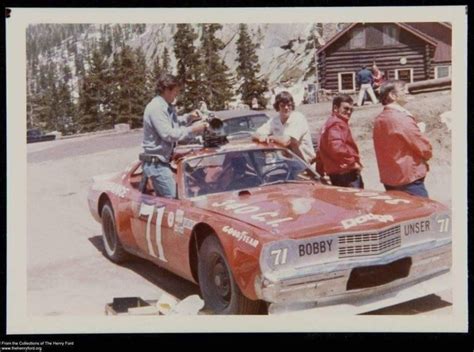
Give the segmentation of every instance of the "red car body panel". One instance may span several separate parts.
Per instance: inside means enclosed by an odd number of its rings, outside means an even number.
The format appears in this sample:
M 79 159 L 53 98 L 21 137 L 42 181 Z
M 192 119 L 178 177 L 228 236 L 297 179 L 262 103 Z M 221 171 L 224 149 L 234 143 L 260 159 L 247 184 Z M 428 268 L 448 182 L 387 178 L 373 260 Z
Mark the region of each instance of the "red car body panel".
M 252 188 L 244 192 L 227 192 L 186 199 L 168 199 L 140 193 L 133 175 L 141 162 L 134 162 L 125 172 L 96 180 L 89 193 L 88 199 L 91 212 L 96 220 L 100 221 L 99 208 L 104 197 L 108 197 L 113 207 L 120 240 L 126 250 L 147 259 L 164 268 L 188 280 L 196 282 L 191 265 L 190 251 L 192 244 L 192 235 L 197 226 L 204 224 L 213 230 L 222 245 L 236 281 L 243 294 L 250 299 L 258 299 L 254 284 L 257 276 L 261 274 L 259 259 L 262 248 L 267 243 L 284 239 L 298 239 L 352 231 L 380 230 L 390 224 L 428 216 L 436 212 L 449 210 L 442 205 L 431 200 L 410 196 L 401 192 L 378 192 L 329 186 L 314 182 L 278 184 Z M 178 197 L 183 194 L 182 161 L 193 157 L 215 153 L 215 149 L 206 148 L 198 151 L 192 151 L 177 162 Z M 219 150 L 264 149 L 264 145 L 248 144 L 222 146 Z M 140 209 L 143 213 L 153 208 L 153 216 L 140 215 Z M 162 214 L 157 210 L 164 207 Z M 276 148 L 271 145 L 267 148 Z

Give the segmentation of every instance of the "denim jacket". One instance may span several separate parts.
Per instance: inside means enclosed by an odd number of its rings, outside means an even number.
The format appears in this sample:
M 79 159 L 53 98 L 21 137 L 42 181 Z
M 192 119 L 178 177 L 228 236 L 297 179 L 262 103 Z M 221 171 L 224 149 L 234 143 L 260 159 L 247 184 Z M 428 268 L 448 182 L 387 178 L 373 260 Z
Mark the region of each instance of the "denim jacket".
M 188 115 L 178 116 L 173 106 L 169 104 L 160 96 L 156 96 L 145 108 L 143 124 L 143 128 L 144 136 L 142 146 L 146 153 L 157 155 L 160 160 L 165 163 L 169 162 L 172 156 L 174 148 L 177 142 L 188 137 L 191 133 L 191 128 L 179 125 L 185 123 L 187 119 Z

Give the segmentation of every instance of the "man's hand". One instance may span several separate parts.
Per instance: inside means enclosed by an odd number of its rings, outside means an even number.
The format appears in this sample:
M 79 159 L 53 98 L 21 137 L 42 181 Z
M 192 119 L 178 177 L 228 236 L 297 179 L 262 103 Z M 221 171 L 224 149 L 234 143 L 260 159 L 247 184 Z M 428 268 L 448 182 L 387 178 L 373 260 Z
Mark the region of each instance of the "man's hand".
M 260 143 L 268 143 L 268 137 L 263 135 L 258 134 L 254 134 L 253 136 L 252 134 L 252 140 L 256 141 Z
M 195 122 L 203 119 L 203 117 L 202 113 L 198 110 L 195 110 L 188 114 L 188 123 L 191 124 Z
M 191 126 L 191 131 L 195 134 L 199 134 L 203 132 L 209 126 L 207 122 L 198 122 L 200 123 L 196 123 Z

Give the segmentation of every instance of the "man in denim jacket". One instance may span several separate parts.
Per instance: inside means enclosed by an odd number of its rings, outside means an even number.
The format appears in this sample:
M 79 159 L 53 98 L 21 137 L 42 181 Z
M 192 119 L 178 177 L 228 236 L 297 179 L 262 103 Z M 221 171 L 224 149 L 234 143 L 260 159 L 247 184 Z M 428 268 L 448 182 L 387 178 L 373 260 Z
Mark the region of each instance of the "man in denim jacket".
M 154 156 L 153 161 L 144 160 L 143 167 L 144 175 L 151 179 L 156 194 L 163 197 L 172 198 L 176 198 L 176 184 L 170 164 L 174 148 L 177 142 L 203 132 L 207 125 L 205 122 L 199 122 L 189 126 L 184 125 L 194 120 L 199 119 L 199 115 L 195 112 L 181 116 L 177 116 L 173 103 L 180 92 L 181 87 L 176 77 L 169 74 L 164 74 L 158 79 L 157 86 L 158 93 L 145 108 L 143 125 L 144 137 L 142 146 L 147 156 Z

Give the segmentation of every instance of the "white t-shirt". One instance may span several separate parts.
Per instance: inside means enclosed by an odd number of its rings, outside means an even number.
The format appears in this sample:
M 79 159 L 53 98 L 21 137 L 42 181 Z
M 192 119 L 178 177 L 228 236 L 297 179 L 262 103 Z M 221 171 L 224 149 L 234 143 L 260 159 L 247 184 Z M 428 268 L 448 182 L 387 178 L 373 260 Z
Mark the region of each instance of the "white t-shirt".
M 309 163 L 315 156 L 315 154 L 308 123 L 305 117 L 302 113 L 293 110 L 285 124 L 282 124 L 279 114 L 276 116 L 270 119 L 256 131 L 258 134 L 266 136 L 272 135 L 277 136 L 282 136 L 284 135 L 295 139 L 299 144 L 299 148 L 306 162 Z

